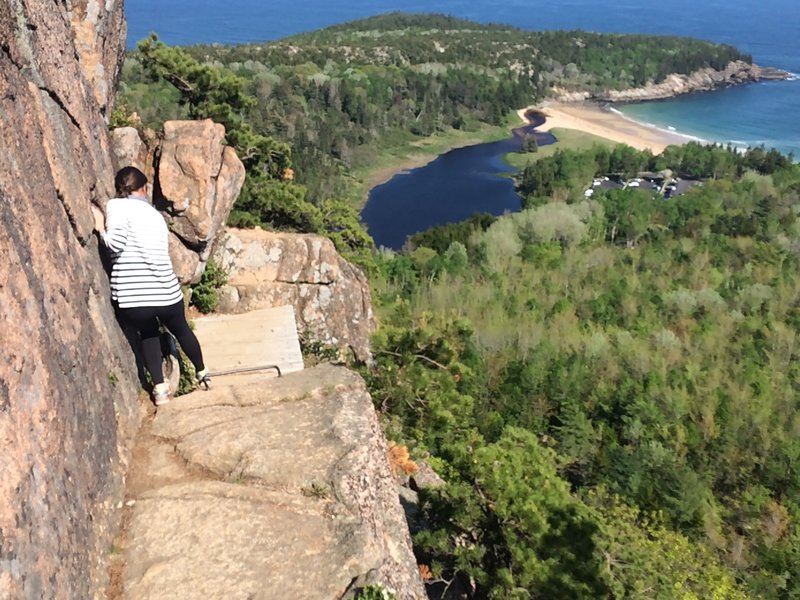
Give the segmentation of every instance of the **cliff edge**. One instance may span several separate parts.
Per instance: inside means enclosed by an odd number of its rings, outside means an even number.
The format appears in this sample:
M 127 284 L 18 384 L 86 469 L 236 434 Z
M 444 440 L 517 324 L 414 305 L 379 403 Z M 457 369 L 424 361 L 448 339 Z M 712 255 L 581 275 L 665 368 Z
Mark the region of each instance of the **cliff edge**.
M 363 585 L 378 584 L 394 592 L 399 600 L 422 600 L 426 596 L 411 548 L 407 524 L 398 499 L 397 485 L 389 468 L 386 443 L 364 382 L 358 375 L 342 367 L 325 365 L 276 378 L 262 373 L 237 377 L 236 385 L 227 385 L 221 377 L 208 392 L 199 391 L 173 400 L 148 421 L 139 440 L 128 489 L 126 530 L 115 596 L 126 600 L 227 598 L 332 600 L 343 598 Z
M 0 444 L 0 598 L 104 598 L 109 591 L 109 561 L 124 512 L 129 512 L 130 562 L 123 573 L 127 597 L 342 598 L 364 583 L 382 583 L 406 599 L 424 597 L 377 418 L 362 380 L 349 371 L 328 367 L 274 384 L 225 388 L 180 398 L 146 423 L 143 440 L 156 440 L 144 460 L 145 470 L 129 473 L 135 439 L 149 403 L 142 395 L 132 351 L 113 315 L 107 277 L 92 227 L 91 204 L 103 205 L 113 195 L 113 156 L 105 117 L 112 107 L 124 42 L 122 2 L 20 0 L 0 5 L 0 256 Z M 329 323 L 323 301 L 314 301 L 311 317 Z M 188 241 L 209 251 L 211 233 Z M 127 497 L 135 502 L 124 510 L 125 480 L 132 475 Z M 366 295 L 361 307 L 371 323 L 371 309 Z M 172 207 L 175 229 L 184 211 Z M 197 595 L 213 588 L 222 595 Z M 191 126 L 215 130 L 212 123 Z M 200 221 L 193 212 L 184 220 Z M 194 230 L 181 229 L 187 239 Z M 322 242 L 301 243 L 314 248 Z

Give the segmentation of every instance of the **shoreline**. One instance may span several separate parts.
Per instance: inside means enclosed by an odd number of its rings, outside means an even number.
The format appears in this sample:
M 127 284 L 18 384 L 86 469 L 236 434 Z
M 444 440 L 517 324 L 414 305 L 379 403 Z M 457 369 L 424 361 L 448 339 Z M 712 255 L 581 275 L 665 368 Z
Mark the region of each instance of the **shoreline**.
M 531 112 L 539 113 L 544 119 L 544 123 L 536 127 L 536 131 L 547 132 L 557 128 L 575 130 L 590 134 L 618 143 L 623 143 L 639 150 L 649 149 L 655 154 L 660 154 L 668 145 L 683 144 L 693 141 L 707 143 L 702 139 L 675 131 L 669 131 L 637 121 L 626 116 L 617 109 L 588 101 L 579 103 L 555 101 L 546 101 L 516 110 L 522 126 L 527 126 L 532 123 L 526 115 Z M 485 140 L 474 138 L 461 140 L 452 145 L 448 145 L 431 154 L 412 150 L 403 158 L 398 157 L 395 163 L 368 172 L 364 179 L 364 192 L 359 205 L 359 211 L 363 209 L 373 189 L 387 182 L 397 175 L 425 166 L 449 151 L 486 142 Z M 515 126 L 510 126 L 508 133 L 509 137 L 514 135 Z
M 411 145 L 406 155 L 402 157 L 396 157 L 396 161 L 392 161 L 391 163 L 366 172 L 363 176 L 363 194 L 359 194 L 360 198 L 358 206 L 359 211 L 363 210 L 373 189 L 389 181 L 395 176 L 424 166 L 452 150 L 503 139 L 499 135 L 494 140 L 492 135 L 486 136 L 478 135 L 472 137 L 460 139 L 452 144 L 446 144 L 432 152 L 426 152 L 425 148 L 430 145 L 427 138 L 418 141 Z M 513 135 L 512 131 L 508 130 L 508 138 Z
M 366 196 L 376 187 L 388 182 L 396 175 L 425 166 L 440 156 L 438 154 L 433 156 L 419 156 L 409 157 L 405 159 L 400 163 L 396 165 L 384 167 L 371 172 L 366 178 L 366 185 L 367 189 Z M 366 197 L 364 197 L 364 205 L 366 202 Z
M 518 110 L 517 114 L 524 123 L 529 123 L 528 112 L 539 112 L 546 120 L 537 130 L 547 132 L 555 128 L 571 129 L 587 133 L 619 143 L 623 143 L 639 150 L 649 150 L 655 154 L 660 154 L 668 145 L 683 144 L 693 141 L 705 143 L 702 139 L 675 131 L 666 130 L 631 119 L 615 108 L 602 106 L 594 103 L 573 103 L 549 101 L 529 106 Z

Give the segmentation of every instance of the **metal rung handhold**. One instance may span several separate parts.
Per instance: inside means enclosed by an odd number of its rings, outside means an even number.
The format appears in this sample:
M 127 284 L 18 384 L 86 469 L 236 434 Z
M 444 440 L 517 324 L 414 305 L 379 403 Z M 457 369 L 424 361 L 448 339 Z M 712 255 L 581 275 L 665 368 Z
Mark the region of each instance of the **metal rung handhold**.
M 253 372 L 272 369 L 277 371 L 279 377 L 283 376 L 282 375 L 279 365 L 261 365 L 263 366 L 247 367 L 235 368 L 218 371 L 210 372 L 209 377 L 213 379 L 213 377 Z

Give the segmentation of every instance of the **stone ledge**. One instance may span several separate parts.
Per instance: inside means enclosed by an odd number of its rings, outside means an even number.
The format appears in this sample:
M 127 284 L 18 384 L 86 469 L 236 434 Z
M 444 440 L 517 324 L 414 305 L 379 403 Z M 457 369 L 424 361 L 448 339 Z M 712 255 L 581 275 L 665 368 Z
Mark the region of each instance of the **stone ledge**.
M 137 470 L 125 552 L 124 597 L 131 600 L 150 598 L 272 598 L 337 599 L 343 596 L 354 579 L 367 575 L 397 593 L 399 599 L 418 600 L 426 597 L 410 545 L 408 530 L 386 456 L 386 443 L 364 383 L 357 374 L 342 367 L 325 365 L 279 378 L 258 377 L 183 396 L 160 409 L 150 425 L 146 452 Z

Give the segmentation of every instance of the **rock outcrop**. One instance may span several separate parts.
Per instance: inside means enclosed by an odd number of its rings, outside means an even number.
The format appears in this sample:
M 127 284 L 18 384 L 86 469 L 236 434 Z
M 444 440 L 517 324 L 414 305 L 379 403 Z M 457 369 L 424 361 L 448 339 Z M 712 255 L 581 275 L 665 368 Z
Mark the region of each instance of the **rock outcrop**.
M 375 327 L 369 286 L 363 272 L 340 257 L 330 240 L 319 236 L 275 233 L 258 229 L 250 230 L 228 229 L 220 238 L 213 255 L 214 259 L 228 275 L 228 284 L 221 289 L 220 312 L 240 312 L 273 306 L 292 305 L 301 334 L 330 346 L 351 350 L 359 360 L 370 360 L 369 338 Z
M 112 193 L 113 174 L 104 114 L 112 103 L 124 37 L 120 37 L 122 2 L 20 0 L 0 4 L 0 231 L 0 448 L 0 598 L 92 598 L 100 596 L 105 586 L 105 562 L 117 514 L 114 508 L 122 493 L 123 472 L 139 422 L 137 381 L 133 355 L 118 327 L 110 306 L 107 279 L 92 230 L 91 201 L 101 205 Z
M 146 136 L 149 142 L 144 141 L 135 127 L 121 127 L 111 130 L 110 135 L 115 171 L 126 166 L 135 166 L 147 175 L 149 191 L 152 198 L 152 184 L 154 172 L 153 161 L 154 153 L 149 150 L 150 144 L 156 149 L 158 144 L 155 132 Z M 148 132 L 152 130 L 144 130 Z
M 180 598 L 185 600 L 212 598 L 302 598 L 306 600 L 334 600 L 356 586 L 376 583 L 394 591 L 400 600 L 421 600 L 426 597 L 410 545 L 409 534 L 387 459 L 387 446 L 363 380 L 347 369 L 327 365 L 277 378 L 252 375 L 228 388 L 221 377 L 212 390 L 178 398 L 157 413 L 146 435 L 141 436 L 137 456 L 143 457 L 131 474 L 127 504 L 131 505 L 124 551 L 126 565 L 122 577 L 125 599 Z
M 74 45 L 80 59 L 81 69 L 90 84 L 90 88 L 103 115 L 108 116 L 114 101 L 117 82 L 122 64 L 126 34 L 126 24 L 124 20 L 122 0 L 105 0 L 104 4 L 96 0 L 68 0 L 65 4 L 68 9 L 74 35 Z
M 245 169 L 234 150 L 224 144 L 225 131 L 223 126 L 210 120 L 197 121 L 169 121 L 164 124 L 163 136 L 158 137 L 151 132 L 145 132 L 145 141 L 134 127 L 118 128 L 112 134 L 114 156 L 118 167 L 133 165 L 145 172 L 153 185 L 152 196 L 156 207 L 166 216 L 171 232 L 170 253 L 181 284 L 193 284 L 198 282 L 210 253 L 213 241 L 226 220 L 244 182 Z
M 787 79 L 790 74 L 776 69 L 761 67 L 741 61 L 733 61 L 723 70 L 708 68 L 701 69 L 689 75 L 672 74 L 660 83 L 649 83 L 643 87 L 620 90 L 606 90 L 599 92 L 582 91 L 578 92 L 569 92 L 561 90 L 554 90 L 556 96 L 559 101 L 574 102 L 589 100 L 605 102 L 635 102 L 665 99 L 689 93 L 712 91 L 721 88 L 766 80 Z

